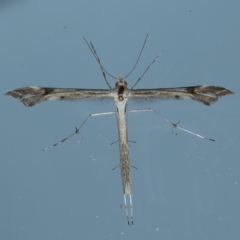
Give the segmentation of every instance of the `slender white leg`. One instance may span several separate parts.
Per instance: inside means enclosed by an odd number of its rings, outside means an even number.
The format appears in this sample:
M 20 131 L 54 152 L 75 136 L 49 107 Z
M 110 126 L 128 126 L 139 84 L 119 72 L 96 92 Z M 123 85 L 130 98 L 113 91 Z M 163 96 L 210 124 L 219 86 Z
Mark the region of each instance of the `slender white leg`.
M 133 210 L 132 199 L 132 195 L 129 195 L 130 200 L 130 204 L 131 216 L 131 222 L 133 226 Z
M 58 145 L 64 142 L 76 134 L 80 132 L 79 131 L 82 127 L 87 121 L 90 117 L 98 116 L 102 115 L 106 115 L 115 114 L 115 112 L 101 112 L 103 113 L 98 113 L 90 114 L 78 128 L 74 128 L 76 129 L 75 132 L 70 135 L 59 142 L 47 147 L 42 150 L 45 151 Z
M 212 141 L 216 142 L 214 141 L 216 140 L 209 138 L 205 137 L 196 133 L 190 131 L 186 129 L 179 127 L 178 128 L 178 124 L 179 122 L 175 124 L 175 123 L 172 122 L 154 110 L 150 108 L 146 108 L 148 109 L 140 109 L 130 110 L 127 112 L 139 112 L 148 111 L 152 112 L 156 114 L 163 119 L 168 122 L 173 126 L 173 131 L 175 127 L 176 128 L 177 128 L 181 130 L 196 136 L 200 138 Z
M 128 208 L 126 199 L 126 195 L 124 193 L 124 201 L 126 213 L 127 221 L 128 221 L 128 225 L 130 225 L 129 217 L 128 212 Z

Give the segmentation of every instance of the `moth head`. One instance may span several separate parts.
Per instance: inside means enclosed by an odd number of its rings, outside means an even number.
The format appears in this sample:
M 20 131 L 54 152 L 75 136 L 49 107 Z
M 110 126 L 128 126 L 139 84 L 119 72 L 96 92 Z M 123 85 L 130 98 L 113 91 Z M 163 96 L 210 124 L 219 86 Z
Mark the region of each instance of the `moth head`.
M 118 80 L 115 85 L 116 87 L 121 86 L 127 86 L 127 83 L 124 79 L 122 75 L 120 75 Z

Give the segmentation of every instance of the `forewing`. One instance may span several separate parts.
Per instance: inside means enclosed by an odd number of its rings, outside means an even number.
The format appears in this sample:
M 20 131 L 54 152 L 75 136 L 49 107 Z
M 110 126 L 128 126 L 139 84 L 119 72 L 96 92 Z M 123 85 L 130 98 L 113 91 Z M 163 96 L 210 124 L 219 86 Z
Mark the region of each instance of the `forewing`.
M 218 100 L 218 97 L 224 96 L 230 94 L 234 94 L 233 92 L 225 88 L 216 86 L 211 86 L 204 85 L 200 86 L 181 87 L 177 88 L 169 88 L 147 89 L 141 89 L 131 90 L 129 93 L 129 98 L 160 98 L 165 99 L 169 98 L 178 99 L 184 99 L 188 98 L 204 103 L 205 105 L 209 105 L 213 103 Z
M 99 89 L 86 89 L 64 88 L 51 88 L 45 87 L 29 86 L 31 87 L 18 88 L 6 93 L 5 96 L 11 96 L 15 98 L 17 98 L 26 106 L 32 106 L 42 101 L 49 100 L 74 100 L 92 98 L 112 98 L 112 94 L 113 95 L 111 90 Z

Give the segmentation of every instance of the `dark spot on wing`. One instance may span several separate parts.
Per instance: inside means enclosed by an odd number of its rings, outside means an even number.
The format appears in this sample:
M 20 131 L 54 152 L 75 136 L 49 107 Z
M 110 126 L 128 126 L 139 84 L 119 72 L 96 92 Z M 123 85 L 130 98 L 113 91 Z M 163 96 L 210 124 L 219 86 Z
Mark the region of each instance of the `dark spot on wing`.
M 196 93 L 195 92 L 195 87 L 188 87 L 187 89 L 187 93 L 188 92 L 192 94 Z
M 52 93 L 53 91 L 54 93 L 54 90 L 50 88 L 45 88 L 44 91 L 45 89 L 45 93 L 43 94 L 47 95 Z

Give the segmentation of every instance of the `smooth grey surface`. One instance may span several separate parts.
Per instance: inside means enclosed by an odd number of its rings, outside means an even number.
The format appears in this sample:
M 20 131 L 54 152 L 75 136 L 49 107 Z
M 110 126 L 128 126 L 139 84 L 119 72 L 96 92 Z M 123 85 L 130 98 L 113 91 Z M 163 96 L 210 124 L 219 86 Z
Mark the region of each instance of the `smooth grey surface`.
M 180 126 L 217 140 L 213 143 L 179 131 L 171 135 L 172 127 L 151 113 L 129 114 L 129 139 L 138 142 L 130 147 L 131 164 L 139 168 L 132 170 L 134 225 L 128 227 L 123 206 L 123 200 L 119 168 L 112 170 L 119 162 L 118 143 L 110 147 L 110 143 L 117 140 L 116 116 L 95 117 L 86 124 L 80 135 L 57 147 L 43 153 L 41 149 L 58 141 L 73 132 L 75 126 L 79 126 L 90 113 L 115 110 L 112 101 L 82 101 L 74 102 L 50 101 L 28 108 L 15 99 L 1 96 L 1 121 L 0 198 L 0 240 L 27 240 L 42 239 L 46 240 L 77 239 L 183 239 L 240 240 L 239 216 L 240 202 L 240 165 L 239 98 L 240 14 L 240 3 L 236 1 L 96 1 L 0 1 L 0 85 L 2 94 L 15 88 L 27 86 L 69 87 L 88 88 L 107 88 L 98 65 L 82 38 L 93 42 L 104 66 L 113 76 L 126 75 L 135 63 L 146 34 L 150 33 L 144 52 L 136 69 L 127 80 L 131 87 L 148 65 L 161 50 L 162 55 L 137 86 L 141 88 L 190 86 L 206 84 L 226 87 L 234 91 L 236 95 L 223 97 L 210 107 L 191 101 L 162 101 L 130 102 L 129 109 L 151 107 L 174 122 L 180 121 Z M 109 79 L 113 86 L 116 81 Z

